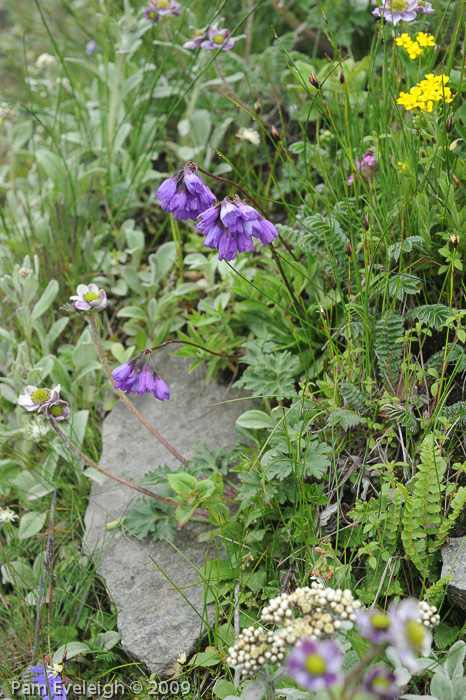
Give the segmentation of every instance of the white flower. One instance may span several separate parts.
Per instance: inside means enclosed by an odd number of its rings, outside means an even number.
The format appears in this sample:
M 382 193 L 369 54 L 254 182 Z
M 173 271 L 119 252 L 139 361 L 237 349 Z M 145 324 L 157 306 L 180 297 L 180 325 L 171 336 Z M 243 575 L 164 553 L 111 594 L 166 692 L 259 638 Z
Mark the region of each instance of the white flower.
M 42 410 L 43 409 L 50 404 L 56 402 L 59 398 L 60 390 L 61 388 L 59 384 L 52 389 L 42 388 L 38 388 L 29 384 L 25 389 L 24 394 L 19 396 L 18 401 L 18 405 L 28 411 Z
M 237 131 L 236 137 L 241 140 L 248 141 L 256 146 L 260 144 L 260 136 L 258 131 L 254 129 L 250 128 L 246 128 L 242 127 Z
M 6 522 L 12 522 L 17 519 L 18 519 L 18 515 L 13 511 L 7 507 L 0 510 L 0 524 L 2 524 Z
M 47 53 L 42 53 L 37 59 L 35 63 L 35 66 L 39 69 L 46 69 L 53 65 L 55 61 L 55 57 Z
M 87 285 L 81 284 L 77 286 L 77 294 L 70 297 L 70 300 L 75 301 L 75 308 L 78 310 L 82 310 L 87 311 L 91 309 L 103 309 L 107 307 L 108 303 L 106 296 L 106 292 L 102 289 L 99 289 L 96 284 Z
M 41 442 L 49 430 L 49 426 L 44 423 L 40 424 L 36 423 L 28 426 L 27 431 L 28 438 L 34 442 Z

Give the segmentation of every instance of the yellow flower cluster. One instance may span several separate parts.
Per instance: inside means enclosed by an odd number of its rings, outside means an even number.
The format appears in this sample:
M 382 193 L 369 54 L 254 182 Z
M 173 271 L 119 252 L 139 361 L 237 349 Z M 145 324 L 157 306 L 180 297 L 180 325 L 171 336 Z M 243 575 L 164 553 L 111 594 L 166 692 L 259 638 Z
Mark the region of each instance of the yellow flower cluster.
M 407 93 L 401 92 L 399 97 L 397 103 L 404 106 L 406 110 L 410 110 L 419 109 L 426 112 L 431 112 L 435 103 L 443 100 L 447 103 L 451 103 L 454 97 L 451 93 L 451 89 L 445 86 L 450 77 L 444 75 L 436 76 L 433 74 L 428 74 L 423 81 L 420 82 Z
M 396 44 L 406 49 L 410 58 L 415 59 L 420 56 L 425 48 L 435 46 L 435 39 L 433 35 L 429 35 L 423 32 L 419 32 L 416 37 L 416 41 L 412 41 L 411 37 L 406 33 L 401 34 L 395 41 Z

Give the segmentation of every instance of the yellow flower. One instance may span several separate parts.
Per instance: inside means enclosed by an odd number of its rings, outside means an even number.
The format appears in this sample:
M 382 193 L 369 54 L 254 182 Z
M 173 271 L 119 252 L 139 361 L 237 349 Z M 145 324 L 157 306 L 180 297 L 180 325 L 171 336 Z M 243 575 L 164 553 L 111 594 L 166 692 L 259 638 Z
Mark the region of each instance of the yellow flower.
M 424 48 L 431 47 L 435 46 L 435 37 L 432 35 L 428 35 L 427 33 L 421 32 L 417 34 L 416 40 L 421 47 Z
M 434 103 L 442 101 L 449 104 L 455 98 L 451 93 L 451 89 L 445 86 L 450 77 L 444 75 L 436 76 L 432 73 L 426 75 L 424 80 L 411 89 L 409 93 L 401 92 L 399 97 L 396 102 L 402 105 L 408 110 L 419 109 L 426 112 L 431 112 L 433 108 Z
M 394 41 L 399 46 L 401 46 L 407 49 L 410 47 L 413 42 L 412 41 L 408 33 L 404 33 Z
M 421 55 L 423 51 L 419 44 L 416 42 L 412 42 L 411 47 L 407 48 L 408 54 L 410 59 L 415 59 L 420 55 Z

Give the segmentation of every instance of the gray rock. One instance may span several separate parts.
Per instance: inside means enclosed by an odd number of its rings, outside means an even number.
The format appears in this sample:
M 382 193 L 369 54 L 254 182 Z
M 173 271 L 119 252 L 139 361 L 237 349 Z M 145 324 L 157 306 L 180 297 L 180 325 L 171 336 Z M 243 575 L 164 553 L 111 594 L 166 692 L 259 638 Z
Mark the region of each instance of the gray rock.
M 175 662 L 181 652 L 189 654 L 205 631 L 208 613 L 202 604 L 202 590 L 196 569 L 202 566 L 209 557 L 216 557 L 215 547 L 210 555 L 206 544 L 198 541 L 198 535 L 206 528 L 200 523 L 190 523 L 176 535 L 174 546 L 164 541 L 138 540 L 120 529 L 105 531 L 105 525 L 122 516 L 138 497 L 137 492 L 108 479 L 100 484 L 94 482 L 86 515 L 85 550 L 96 557 L 99 571 L 118 610 L 118 626 L 123 646 L 127 653 L 152 671 L 163 675 Z M 252 407 L 252 400 L 231 401 L 239 395 L 213 381 L 206 387 L 201 370 L 188 374 L 189 360 L 170 356 L 171 348 L 166 348 L 156 353 L 156 367 L 172 392 L 170 401 L 161 402 L 149 395 L 131 397 L 140 413 L 188 460 L 197 446 L 205 442 L 210 449 L 223 446 L 229 448 L 235 445 L 235 421 L 240 414 Z M 122 402 L 118 401 L 103 425 L 103 448 L 100 465 L 118 475 L 136 482 L 147 472 L 159 465 L 166 464 L 175 470 L 180 464 L 142 425 Z M 223 401 L 232 402 L 214 406 Z
M 466 610 L 466 537 L 450 538 L 450 544 L 441 549 L 443 562 L 441 578 L 453 575 L 453 579 L 450 580 L 447 591 L 448 595 L 463 609 Z

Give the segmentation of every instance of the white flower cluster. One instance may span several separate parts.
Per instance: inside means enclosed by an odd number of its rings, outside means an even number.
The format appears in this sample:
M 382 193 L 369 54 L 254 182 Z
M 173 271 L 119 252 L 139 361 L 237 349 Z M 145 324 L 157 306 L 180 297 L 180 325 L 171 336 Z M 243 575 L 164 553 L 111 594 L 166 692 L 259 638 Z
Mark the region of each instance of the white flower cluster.
M 284 659 L 286 646 L 293 646 L 302 638 L 316 639 L 322 636 L 329 636 L 339 629 L 343 620 L 354 622 L 356 618 L 355 612 L 361 604 L 353 598 L 351 591 L 347 590 L 325 588 L 322 584 L 314 582 L 311 587 L 298 588 L 290 594 L 284 593 L 271 600 L 268 606 L 263 609 L 261 618 L 264 623 L 272 623 L 282 626 L 275 632 L 270 632 L 262 628 L 249 627 L 243 631 L 233 647 L 229 648 L 228 664 L 233 667 L 241 667 L 243 675 L 256 673 L 266 663 L 274 664 Z M 302 614 L 302 618 L 293 618 L 293 612 L 296 607 Z
M 36 68 L 41 69 L 46 69 L 52 66 L 55 62 L 55 57 L 47 53 L 42 53 L 37 59 L 35 63 Z
M 437 608 L 434 606 L 430 606 L 427 602 L 423 601 L 419 601 L 419 607 L 421 611 L 421 614 L 417 621 L 429 629 L 437 626 L 440 621 L 440 616 L 437 612 Z
M 11 120 L 15 119 L 18 115 L 19 114 L 17 110 L 8 108 L 9 107 L 0 106 L 0 123 L 3 123 L 4 121 Z

